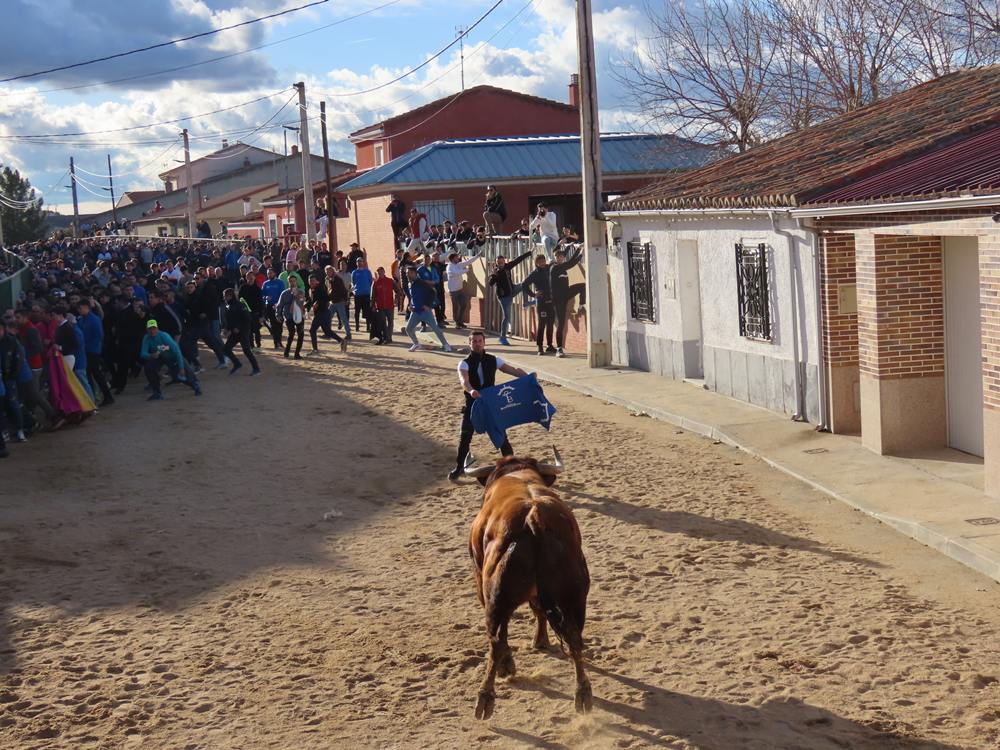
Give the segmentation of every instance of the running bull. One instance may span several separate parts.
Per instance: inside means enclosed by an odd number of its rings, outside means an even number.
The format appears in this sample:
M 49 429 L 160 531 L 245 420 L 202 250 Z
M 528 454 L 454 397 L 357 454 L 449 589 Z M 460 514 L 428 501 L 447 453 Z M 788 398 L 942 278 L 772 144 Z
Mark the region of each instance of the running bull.
M 544 651 L 549 645 L 547 624 L 551 626 L 574 662 L 577 682 L 575 703 L 578 713 L 592 710 L 592 690 L 583 663 L 583 632 L 590 581 L 588 567 L 582 551 L 580 531 L 572 512 L 551 487 L 565 466 L 555 449 L 555 464 L 541 463 L 532 458 L 507 457 L 490 466 L 464 469 L 467 475 L 477 478 L 485 487 L 483 505 L 471 528 L 470 547 L 479 598 L 485 609 L 489 646 L 486 676 L 480 688 L 475 713 L 478 719 L 488 719 L 493 713 L 496 698 L 495 678 L 515 675 L 515 663 L 507 641 L 509 621 L 514 611 L 527 601 L 537 620 L 533 647 Z

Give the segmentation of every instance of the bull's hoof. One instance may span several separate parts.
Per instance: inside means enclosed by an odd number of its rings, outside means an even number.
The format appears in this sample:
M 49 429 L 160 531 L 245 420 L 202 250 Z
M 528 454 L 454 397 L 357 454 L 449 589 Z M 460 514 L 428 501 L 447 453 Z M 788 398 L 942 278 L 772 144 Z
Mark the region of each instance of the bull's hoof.
M 590 684 L 586 683 L 577 687 L 575 699 L 575 706 L 577 713 L 591 713 L 593 705 L 593 699 L 592 690 Z
M 541 639 L 537 638 L 532 642 L 532 648 L 537 651 L 547 652 L 547 651 L 551 650 L 551 643 L 547 637 Z
M 475 713 L 476 718 L 482 720 L 486 720 L 491 717 L 494 711 L 496 698 L 494 694 L 485 692 L 480 692 L 478 698 Z
M 499 663 L 497 669 L 498 676 L 502 678 L 510 678 L 516 676 L 516 666 L 512 654 L 508 653 Z

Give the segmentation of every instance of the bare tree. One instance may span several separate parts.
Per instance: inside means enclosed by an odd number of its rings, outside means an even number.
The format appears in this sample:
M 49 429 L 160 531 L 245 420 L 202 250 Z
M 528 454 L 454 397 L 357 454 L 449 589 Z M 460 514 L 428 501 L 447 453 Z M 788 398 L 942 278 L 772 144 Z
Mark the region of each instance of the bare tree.
M 906 87 L 903 62 L 908 43 L 905 32 L 905 22 L 912 0 L 775 0 L 779 27 L 788 34 L 790 45 L 815 67 L 818 72 L 827 106 L 834 112 L 848 112 L 875 102 Z
M 684 3 L 680 0 L 666 0 L 655 9 L 650 3 L 645 7 L 653 25 L 653 34 L 624 65 L 619 77 L 636 98 L 640 110 L 649 119 L 682 136 L 743 152 L 757 142 L 773 134 L 774 123 L 769 121 L 767 103 L 772 95 L 774 51 L 767 41 L 767 20 L 762 6 L 755 0 L 733 3 L 726 0 L 703 0 L 697 5 Z
M 914 84 L 964 68 L 992 64 L 1000 61 L 1000 29 L 995 18 L 992 22 L 995 28 L 991 32 L 989 28 L 990 21 L 983 12 L 988 0 L 912 0 L 908 4 L 905 25 L 909 43 L 905 53 L 906 69 L 909 73 L 909 82 Z M 992 0 L 994 7 L 1000 7 L 996 0 Z

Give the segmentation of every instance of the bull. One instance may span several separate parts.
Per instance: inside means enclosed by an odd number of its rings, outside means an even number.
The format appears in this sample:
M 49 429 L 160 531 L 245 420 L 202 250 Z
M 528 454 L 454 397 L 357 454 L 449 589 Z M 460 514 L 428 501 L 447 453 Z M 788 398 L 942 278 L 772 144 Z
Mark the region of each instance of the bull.
M 477 719 L 487 719 L 494 713 L 496 676 L 511 677 L 517 672 L 508 640 L 508 623 L 516 608 L 527 602 L 537 619 L 533 647 L 539 650 L 549 649 L 548 625 L 554 631 L 575 664 L 576 683 L 575 708 L 580 714 L 592 711 L 592 689 L 583 664 L 583 632 L 590 581 L 579 529 L 573 513 L 551 487 L 565 467 L 557 449 L 554 464 L 543 463 L 531 458 L 505 457 L 493 465 L 465 468 L 465 474 L 478 479 L 485 488 L 482 506 L 471 528 L 469 547 L 474 567 L 478 598 L 485 609 L 489 647 L 486 674 L 479 691 L 475 712 Z

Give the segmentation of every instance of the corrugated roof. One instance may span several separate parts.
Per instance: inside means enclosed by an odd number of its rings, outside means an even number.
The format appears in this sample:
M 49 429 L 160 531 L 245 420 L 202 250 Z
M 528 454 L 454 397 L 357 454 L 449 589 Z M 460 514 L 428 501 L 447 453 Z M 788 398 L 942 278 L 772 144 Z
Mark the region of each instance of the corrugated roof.
M 872 203 L 920 199 L 929 195 L 940 197 L 991 194 L 1000 190 L 1000 126 L 995 126 L 890 167 L 837 189 L 813 196 L 809 201 L 810 206 L 860 202 Z
M 1000 122 L 1000 65 L 957 72 L 920 85 L 869 106 L 721 160 L 678 177 L 673 175 L 612 202 L 613 210 L 644 210 L 694 208 L 790 207 L 809 203 L 817 196 L 839 189 L 927 151 Z M 922 197 L 939 197 L 937 185 L 926 183 Z
M 500 182 L 522 179 L 556 179 L 580 176 L 581 170 L 580 136 L 576 135 L 558 135 L 468 139 L 439 141 L 417 149 L 357 177 L 341 187 L 343 193 L 379 185 L 479 182 Z M 601 135 L 601 156 L 603 175 L 653 174 L 696 167 L 707 163 L 716 153 L 714 149 L 674 136 L 619 134 Z

